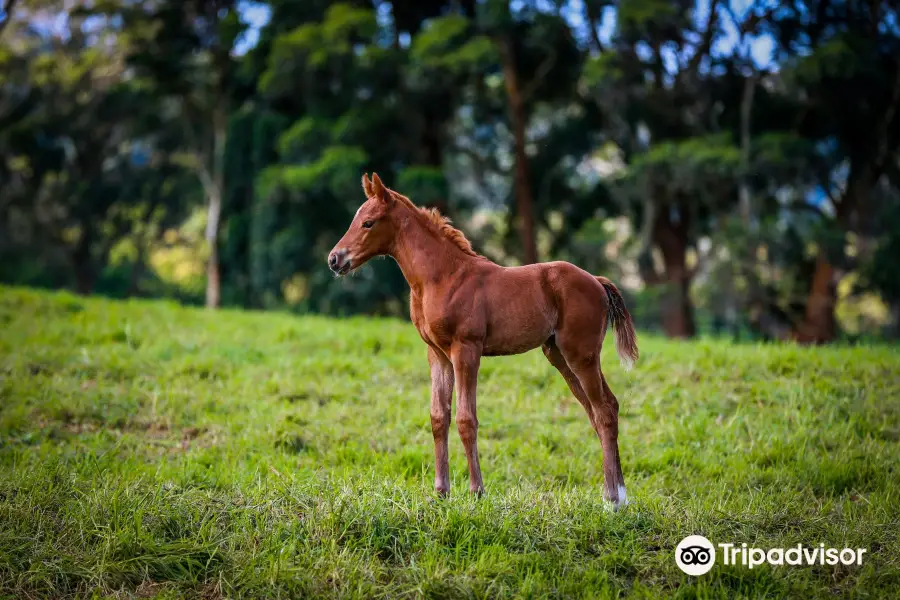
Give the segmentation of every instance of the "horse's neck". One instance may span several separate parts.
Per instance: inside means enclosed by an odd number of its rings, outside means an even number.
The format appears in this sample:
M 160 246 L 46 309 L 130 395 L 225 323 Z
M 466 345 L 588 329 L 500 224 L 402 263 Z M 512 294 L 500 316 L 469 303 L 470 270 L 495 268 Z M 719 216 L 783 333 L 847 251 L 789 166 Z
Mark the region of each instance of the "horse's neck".
M 405 221 L 401 227 L 391 255 L 397 262 L 412 291 L 417 294 L 421 294 L 425 286 L 436 283 L 455 272 L 462 262 L 472 258 L 461 251 L 453 242 L 442 235 L 429 229 L 418 215 L 403 216 Z

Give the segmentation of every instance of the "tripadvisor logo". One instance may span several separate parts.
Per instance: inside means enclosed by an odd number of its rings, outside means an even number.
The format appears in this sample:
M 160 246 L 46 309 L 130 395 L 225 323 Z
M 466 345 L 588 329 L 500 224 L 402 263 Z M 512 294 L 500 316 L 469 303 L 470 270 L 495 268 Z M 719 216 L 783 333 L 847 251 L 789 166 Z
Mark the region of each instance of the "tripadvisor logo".
M 683 539 L 676 548 L 675 556 L 677 564 L 682 571 L 689 575 L 698 576 L 707 572 L 711 569 L 715 562 L 715 549 L 712 543 L 705 537 L 698 535 L 692 535 Z
M 746 543 L 717 543 L 722 564 L 729 566 L 740 565 L 750 569 L 765 564 L 777 566 L 788 565 L 794 566 L 813 565 L 861 565 L 867 549 L 859 548 L 826 548 L 824 543 L 812 547 L 808 547 L 798 544 L 789 548 L 774 548 L 767 550 L 751 547 Z M 676 565 L 688 575 L 697 576 L 707 573 L 716 562 L 717 549 L 705 536 L 691 535 L 683 539 L 677 546 L 675 552 Z

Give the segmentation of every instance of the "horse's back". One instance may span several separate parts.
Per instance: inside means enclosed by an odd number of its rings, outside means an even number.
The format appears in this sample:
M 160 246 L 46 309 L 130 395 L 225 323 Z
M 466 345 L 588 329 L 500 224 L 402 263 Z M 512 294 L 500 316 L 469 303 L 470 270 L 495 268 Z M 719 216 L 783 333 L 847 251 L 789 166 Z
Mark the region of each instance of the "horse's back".
M 586 313 L 603 311 L 601 303 L 605 297 L 602 287 L 593 275 L 568 262 L 557 261 L 513 267 L 488 267 L 480 287 L 485 307 L 485 355 L 515 354 L 538 347 L 555 334 L 567 313 L 580 319 L 590 316 Z

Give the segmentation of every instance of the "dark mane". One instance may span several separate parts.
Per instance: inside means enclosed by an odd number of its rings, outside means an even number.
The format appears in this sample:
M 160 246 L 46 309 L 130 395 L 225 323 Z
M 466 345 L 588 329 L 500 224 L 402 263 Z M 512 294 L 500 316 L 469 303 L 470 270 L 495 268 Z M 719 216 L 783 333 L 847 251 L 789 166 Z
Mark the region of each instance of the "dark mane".
M 435 208 L 425 208 L 416 206 L 410 199 L 392 190 L 388 190 L 394 199 L 401 202 L 418 213 L 434 230 L 455 244 L 461 250 L 465 253 L 472 256 L 481 256 L 472 249 L 471 243 L 466 237 L 463 232 L 452 226 L 451 221 L 448 217 L 444 216 Z

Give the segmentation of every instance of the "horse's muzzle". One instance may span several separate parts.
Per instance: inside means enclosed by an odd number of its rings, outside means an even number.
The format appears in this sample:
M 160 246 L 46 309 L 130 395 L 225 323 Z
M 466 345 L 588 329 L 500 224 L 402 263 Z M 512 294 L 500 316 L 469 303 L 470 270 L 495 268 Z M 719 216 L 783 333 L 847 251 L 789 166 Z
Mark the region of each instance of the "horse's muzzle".
M 347 255 L 347 250 L 342 249 L 332 251 L 328 258 L 328 267 L 337 275 L 344 275 L 351 269 L 352 261 Z

